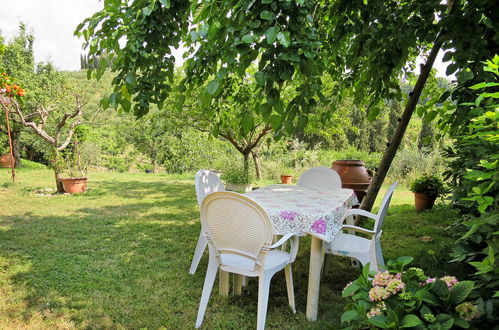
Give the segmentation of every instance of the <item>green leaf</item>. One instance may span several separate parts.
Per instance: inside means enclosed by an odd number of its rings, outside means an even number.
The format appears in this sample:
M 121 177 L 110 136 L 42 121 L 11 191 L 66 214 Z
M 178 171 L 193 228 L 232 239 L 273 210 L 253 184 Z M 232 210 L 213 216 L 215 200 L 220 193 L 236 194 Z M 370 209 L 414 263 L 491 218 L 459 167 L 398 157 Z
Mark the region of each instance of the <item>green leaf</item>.
M 463 281 L 456 284 L 451 288 L 450 293 L 450 300 L 449 300 L 451 304 L 458 304 L 465 300 L 471 292 L 473 290 L 474 284 L 472 281 Z
M 454 321 L 454 325 L 461 328 L 465 328 L 466 329 L 470 327 L 470 323 L 467 321 L 459 318 L 455 318 Z
M 359 285 L 355 283 L 352 283 L 346 287 L 345 288 L 342 293 L 342 297 L 347 297 L 353 295 L 360 287 Z
M 448 287 L 446 283 L 443 281 L 439 279 L 436 279 L 434 283 L 433 282 L 432 292 L 441 297 L 447 297 L 449 293 Z
M 362 276 L 366 279 L 368 278 L 370 269 L 370 262 L 369 262 L 365 265 L 364 266 L 362 270 Z
M 272 111 L 272 107 L 267 103 L 265 103 L 260 106 L 260 111 L 262 115 L 265 120 L 268 120 Z
M 499 86 L 499 83 L 489 82 L 483 82 L 476 84 L 468 88 L 475 90 L 488 87 L 492 87 Z
M 245 115 L 242 119 L 241 124 L 243 136 L 247 136 L 247 135 L 253 128 L 253 117 L 250 115 Z
M 282 119 L 280 115 L 275 114 L 271 116 L 270 121 L 271 125 L 274 130 L 276 130 L 280 127 Z
M 472 71 L 467 70 L 465 71 L 461 71 L 457 76 L 461 84 L 462 83 L 463 83 L 472 79 L 473 79 L 474 75 Z
M 277 38 L 280 44 L 284 46 L 284 47 L 288 47 L 289 46 L 291 42 L 290 35 L 289 31 L 282 31 L 277 34 Z
M 273 43 L 276 39 L 278 31 L 279 33 L 279 28 L 274 26 L 269 28 L 268 28 L 265 33 L 266 38 L 267 42 L 269 45 Z
M 451 329 L 454 323 L 454 319 L 451 315 L 445 314 L 438 314 L 436 317 L 437 321 L 440 325 L 442 330 L 446 330 Z
M 273 106 L 277 105 L 280 98 L 280 93 L 278 89 L 274 88 L 272 89 L 271 89 L 267 95 L 267 103 L 272 106 Z
M 429 292 L 425 289 L 421 289 L 415 293 L 415 296 L 420 298 L 424 301 L 430 304 L 435 305 L 439 305 L 440 303 L 438 299 L 431 293 Z
M 380 328 L 387 328 L 388 326 L 387 321 L 385 316 L 378 315 L 370 318 L 368 318 L 368 323 Z
M 164 7 L 169 8 L 170 8 L 170 0 L 160 0 L 160 2 Z
M 208 93 L 213 96 L 216 94 L 220 85 L 220 84 L 217 80 L 213 80 L 208 83 L 207 88 Z
M 129 112 L 131 107 L 131 103 L 128 99 L 124 98 L 123 97 L 120 103 L 120 104 L 124 111 Z
M 260 13 L 260 18 L 264 19 L 265 20 L 273 20 L 275 17 L 273 13 L 269 11 L 265 10 Z
M 109 97 L 106 96 L 101 99 L 99 103 L 103 109 L 107 109 L 109 106 Z
M 258 86 L 264 86 L 267 81 L 268 77 L 268 74 L 265 72 L 259 71 L 255 73 L 255 78 Z
M 357 310 L 351 310 L 344 312 L 341 317 L 341 323 L 349 322 L 350 321 L 355 319 L 360 318 L 360 316 Z
M 254 35 L 253 35 L 249 33 L 245 35 L 242 38 L 243 42 L 246 43 L 252 43 L 254 40 Z
M 400 324 L 400 327 L 403 328 L 415 327 L 423 323 L 416 315 L 412 314 L 408 314 L 403 317 Z

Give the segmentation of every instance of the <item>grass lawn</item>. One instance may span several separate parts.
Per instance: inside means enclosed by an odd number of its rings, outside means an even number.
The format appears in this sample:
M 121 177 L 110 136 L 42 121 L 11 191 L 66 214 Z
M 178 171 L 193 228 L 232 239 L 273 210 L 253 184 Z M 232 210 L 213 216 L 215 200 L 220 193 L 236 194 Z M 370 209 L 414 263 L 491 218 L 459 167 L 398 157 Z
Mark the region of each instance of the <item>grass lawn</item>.
M 8 169 L 0 169 L 0 329 L 81 328 L 131 328 L 164 329 L 194 328 L 208 257 L 203 258 L 196 274 L 187 275 L 200 228 L 192 175 L 176 175 L 89 173 L 89 191 L 84 195 L 39 196 L 30 192 L 38 188 L 53 187 L 53 173 L 47 170 L 18 170 L 16 183 L 10 184 Z M 400 187 L 395 193 L 385 225 L 382 242 L 385 259 L 406 255 L 415 256 L 415 265 L 424 267 L 429 275 L 440 275 L 445 272 L 459 275 L 459 270 L 446 262 L 452 239 L 445 229 L 458 215 L 441 203 L 433 211 L 415 214 L 412 193 Z M 358 275 L 359 270 L 350 267 L 348 258 L 332 257 L 331 270 L 322 281 L 318 321 L 310 324 L 305 317 L 310 239 L 306 236 L 300 240 L 300 250 L 293 270 L 297 310 L 295 315 L 287 307 L 284 272 L 277 273 L 272 282 L 266 326 L 270 328 L 297 329 L 340 329 L 339 321 L 344 303 L 340 293 L 343 287 Z M 256 325 L 257 299 L 257 280 L 251 280 L 241 297 L 220 298 L 215 285 L 202 326 L 207 329 L 253 329 Z M 433 238 L 430 242 L 420 240 L 424 236 Z

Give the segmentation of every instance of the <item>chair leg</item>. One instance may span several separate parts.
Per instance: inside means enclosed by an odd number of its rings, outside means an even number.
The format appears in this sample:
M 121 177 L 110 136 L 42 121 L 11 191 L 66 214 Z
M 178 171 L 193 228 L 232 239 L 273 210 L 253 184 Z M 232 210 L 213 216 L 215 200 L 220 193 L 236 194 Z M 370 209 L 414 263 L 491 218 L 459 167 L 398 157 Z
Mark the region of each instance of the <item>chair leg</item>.
M 200 303 L 196 323 L 196 328 L 200 327 L 202 323 L 206 309 L 211 293 L 217 273 L 218 268 L 218 264 L 214 256 L 210 255 L 209 265 L 207 270 Z
M 193 258 L 189 272 L 191 275 L 195 273 L 204 251 L 205 250 L 207 245 L 207 241 L 203 234 L 203 232 L 201 229 L 200 233 Z
M 288 301 L 293 313 L 296 313 L 295 301 L 294 290 L 292 268 L 291 264 L 289 264 L 289 265 L 285 267 L 285 274 L 287 290 L 288 297 Z
M 376 261 L 378 268 L 379 269 L 383 269 L 385 264 L 384 263 L 384 259 L 382 253 L 381 244 L 380 246 L 380 241 L 377 241 L 375 244 L 375 249 Z
M 332 255 L 327 253 L 326 252 L 324 259 L 323 265 L 321 273 L 321 278 L 329 273 L 331 267 L 331 263 Z
M 248 278 L 247 276 L 243 276 L 242 281 L 242 286 L 245 287 L 248 285 Z
M 270 286 L 270 282 L 273 274 L 265 274 L 260 275 L 259 280 L 258 304 L 257 323 L 257 330 L 264 330 L 265 326 L 266 317 L 268 302 Z

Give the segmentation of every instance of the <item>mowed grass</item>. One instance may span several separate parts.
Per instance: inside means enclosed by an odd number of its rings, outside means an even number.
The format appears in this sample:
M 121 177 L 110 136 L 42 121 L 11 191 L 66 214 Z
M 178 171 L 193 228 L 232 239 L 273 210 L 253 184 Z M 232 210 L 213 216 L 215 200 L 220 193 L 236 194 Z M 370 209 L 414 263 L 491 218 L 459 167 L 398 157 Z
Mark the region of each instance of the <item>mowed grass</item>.
M 0 169 L 0 329 L 86 328 L 99 329 L 145 328 L 186 329 L 194 327 L 207 261 L 206 255 L 194 276 L 187 274 L 200 229 L 192 175 L 89 173 L 89 191 L 83 195 L 37 196 L 30 192 L 40 188 L 53 187 L 53 173 L 48 170 L 18 170 L 16 183 L 10 183 L 8 169 Z M 444 205 L 438 205 L 433 211 L 415 214 L 412 193 L 400 187 L 395 193 L 389 215 L 386 219 L 382 241 L 385 259 L 406 255 L 415 256 L 415 265 L 424 267 L 432 275 L 440 275 L 447 271 L 460 271 L 446 263 L 452 240 L 447 228 L 458 216 Z M 322 279 L 318 321 L 310 324 L 305 317 L 310 241 L 309 236 L 300 240 L 300 251 L 293 269 L 297 311 L 294 315 L 288 307 L 283 271 L 277 274 L 272 281 L 266 328 L 293 329 L 341 329 L 339 321 L 345 302 L 341 297 L 342 288 L 359 274 L 359 270 L 351 267 L 348 258 L 333 257 L 329 272 Z M 253 329 L 256 325 L 257 299 L 257 280 L 251 280 L 240 297 L 223 298 L 218 296 L 218 286 L 214 288 L 203 324 L 205 329 Z M 431 243 L 419 238 L 431 236 Z

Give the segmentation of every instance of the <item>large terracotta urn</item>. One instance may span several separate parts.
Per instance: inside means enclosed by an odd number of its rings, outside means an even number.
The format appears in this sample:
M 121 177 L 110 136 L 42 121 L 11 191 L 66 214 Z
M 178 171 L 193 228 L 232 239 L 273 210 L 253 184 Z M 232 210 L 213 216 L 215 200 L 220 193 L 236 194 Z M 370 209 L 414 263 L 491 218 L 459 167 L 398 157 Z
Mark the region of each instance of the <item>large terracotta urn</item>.
M 0 167 L 5 168 L 10 168 L 12 165 L 12 160 L 13 160 L 11 155 L 7 153 L 8 154 L 4 154 L 0 155 Z
M 336 171 L 340 175 L 342 182 L 342 187 L 345 188 L 353 189 L 355 192 L 360 203 L 361 202 L 366 193 L 369 186 L 371 182 L 372 176 L 372 171 L 366 169 L 364 161 L 358 160 L 338 160 L 333 162 L 332 169 Z

